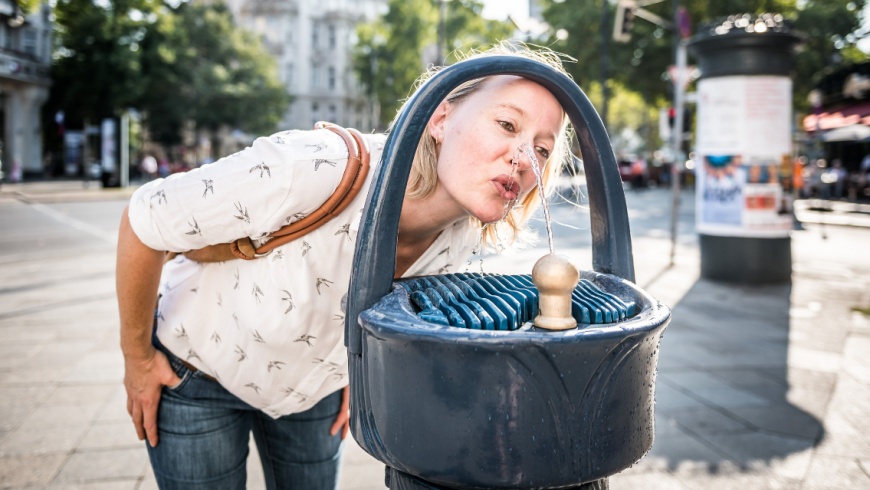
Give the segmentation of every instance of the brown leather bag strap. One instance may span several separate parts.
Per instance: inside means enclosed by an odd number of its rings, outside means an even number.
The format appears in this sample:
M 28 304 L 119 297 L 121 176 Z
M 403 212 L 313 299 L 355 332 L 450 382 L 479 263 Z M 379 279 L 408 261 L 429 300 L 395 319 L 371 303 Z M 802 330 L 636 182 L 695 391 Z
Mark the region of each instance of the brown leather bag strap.
M 245 237 L 230 243 L 230 250 L 234 256 L 242 259 L 249 260 L 265 255 L 273 249 L 296 239 L 315 230 L 343 211 L 358 194 L 366 180 L 370 165 L 370 150 L 367 142 L 359 131 L 324 122 L 318 122 L 315 128 L 325 128 L 337 134 L 344 140 L 348 150 L 347 166 L 335 191 L 318 209 L 298 221 L 283 227 L 268 236 L 272 239 L 255 249 L 249 237 Z

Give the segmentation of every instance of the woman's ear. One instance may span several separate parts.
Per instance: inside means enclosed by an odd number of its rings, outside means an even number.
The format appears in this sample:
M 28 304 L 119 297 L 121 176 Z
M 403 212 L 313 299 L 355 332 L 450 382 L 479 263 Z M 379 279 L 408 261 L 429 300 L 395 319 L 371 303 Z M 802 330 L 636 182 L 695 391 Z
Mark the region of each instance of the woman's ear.
M 438 106 L 427 124 L 427 128 L 431 137 L 435 140 L 436 143 L 441 143 L 443 140 L 446 120 L 451 108 L 451 103 L 445 99 Z

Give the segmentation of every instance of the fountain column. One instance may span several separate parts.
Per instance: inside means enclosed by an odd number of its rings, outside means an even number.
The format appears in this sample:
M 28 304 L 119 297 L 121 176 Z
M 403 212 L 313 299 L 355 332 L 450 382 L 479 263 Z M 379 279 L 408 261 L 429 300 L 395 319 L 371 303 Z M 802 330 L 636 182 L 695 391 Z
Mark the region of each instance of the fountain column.
M 709 279 L 741 283 L 768 283 L 789 282 L 791 275 L 790 231 L 793 225 L 791 197 L 782 187 L 791 180 L 792 136 L 792 82 L 789 75 L 793 66 L 794 48 L 800 41 L 779 14 L 741 14 L 704 26 L 689 44 L 690 52 L 698 59 L 701 75 L 697 90 L 696 193 L 696 228 L 700 236 L 701 276 Z

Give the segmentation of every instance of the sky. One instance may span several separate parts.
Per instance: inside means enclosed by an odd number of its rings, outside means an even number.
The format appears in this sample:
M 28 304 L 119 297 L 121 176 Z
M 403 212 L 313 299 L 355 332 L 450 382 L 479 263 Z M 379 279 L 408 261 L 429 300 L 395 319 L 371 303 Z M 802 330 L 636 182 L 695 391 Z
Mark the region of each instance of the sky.
M 510 15 L 514 15 L 515 18 L 524 18 L 528 17 L 528 0 L 484 0 L 484 7 L 482 15 L 487 18 L 502 20 L 506 19 Z

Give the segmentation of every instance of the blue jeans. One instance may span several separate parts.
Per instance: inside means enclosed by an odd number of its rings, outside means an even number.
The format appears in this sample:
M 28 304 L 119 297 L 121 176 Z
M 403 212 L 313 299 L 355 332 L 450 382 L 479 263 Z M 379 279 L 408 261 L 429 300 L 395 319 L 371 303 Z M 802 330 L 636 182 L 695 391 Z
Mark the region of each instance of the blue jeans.
M 175 372 L 183 380 L 173 388 L 164 387 L 158 411 L 159 442 L 154 449 L 146 444 L 157 483 L 161 489 L 209 490 L 244 489 L 246 482 L 246 461 L 249 450 L 249 436 L 253 433 L 263 467 L 267 489 L 333 490 L 337 488 L 343 442 L 339 433 L 331 437 L 329 430 L 340 409 L 341 391 L 333 393 L 307 411 L 274 419 L 228 392 L 217 382 L 204 378 L 201 372 L 192 372 L 162 346 L 157 348 L 166 353 Z

